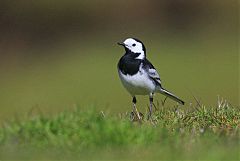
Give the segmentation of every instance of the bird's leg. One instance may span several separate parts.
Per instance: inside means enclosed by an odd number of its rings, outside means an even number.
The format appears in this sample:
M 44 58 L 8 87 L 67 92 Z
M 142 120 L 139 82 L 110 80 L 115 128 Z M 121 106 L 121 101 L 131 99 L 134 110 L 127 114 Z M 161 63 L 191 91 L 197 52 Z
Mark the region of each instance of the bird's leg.
M 150 93 L 149 98 L 150 104 L 149 108 L 149 112 L 148 119 L 152 118 L 152 114 L 153 100 L 153 93 Z
M 132 101 L 133 103 L 133 114 L 134 112 L 137 116 L 138 120 L 141 120 L 141 118 L 138 111 L 136 107 L 136 103 L 137 101 L 135 96 L 134 96 Z

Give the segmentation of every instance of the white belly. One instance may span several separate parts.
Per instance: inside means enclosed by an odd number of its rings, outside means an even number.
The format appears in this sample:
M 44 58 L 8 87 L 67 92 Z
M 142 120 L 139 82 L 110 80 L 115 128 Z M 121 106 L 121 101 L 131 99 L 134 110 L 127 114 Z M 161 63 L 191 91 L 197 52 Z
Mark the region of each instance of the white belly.
M 124 75 L 119 69 L 119 76 L 123 85 L 132 96 L 137 95 L 149 95 L 149 94 L 154 92 L 155 90 L 155 83 L 151 80 L 149 78 L 147 74 L 144 70 L 142 70 L 136 74 L 131 76 L 132 75 Z

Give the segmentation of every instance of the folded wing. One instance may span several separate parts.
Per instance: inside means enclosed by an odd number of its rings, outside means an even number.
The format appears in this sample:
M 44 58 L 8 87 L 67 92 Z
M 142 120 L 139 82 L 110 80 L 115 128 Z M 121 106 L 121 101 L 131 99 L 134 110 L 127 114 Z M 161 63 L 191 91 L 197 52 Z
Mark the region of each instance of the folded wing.
M 160 77 L 157 71 L 151 63 L 152 62 L 149 62 L 146 58 L 143 63 L 144 68 L 148 74 L 148 75 L 157 85 L 161 86 L 161 82 Z

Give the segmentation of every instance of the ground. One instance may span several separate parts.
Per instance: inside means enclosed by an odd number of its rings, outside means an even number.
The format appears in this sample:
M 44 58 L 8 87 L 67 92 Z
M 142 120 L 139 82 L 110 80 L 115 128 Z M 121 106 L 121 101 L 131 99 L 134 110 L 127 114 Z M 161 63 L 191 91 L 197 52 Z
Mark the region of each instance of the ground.
M 75 109 L 62 112 L 53 116 L 45 116 L 40 114 L 34 115 L 30 112 L 26 118 L 21 120 L 16 119 L 4 123 L 0 130 L 0 160 L 32 160 L 38 158 L 41 160 L 139 160 L 233 160 L 239 160 L 239 139 L 240 117 L 240 110 L 231 106 L 226 103 L 219 101 L 218 107 L 206 107 L 203 105 L 197 105 L 185 109 L 178 107 L 167 108 L 159 104 L 155 106 L 155 111 L 152 120 L 145 120 L 132 122 L 129 117 L 130 113 L 128 112 L 115 115 L 102 111 L 97 111 L 93 106 L 87 110 L 82 110 L 81 107 L 75 107 Z

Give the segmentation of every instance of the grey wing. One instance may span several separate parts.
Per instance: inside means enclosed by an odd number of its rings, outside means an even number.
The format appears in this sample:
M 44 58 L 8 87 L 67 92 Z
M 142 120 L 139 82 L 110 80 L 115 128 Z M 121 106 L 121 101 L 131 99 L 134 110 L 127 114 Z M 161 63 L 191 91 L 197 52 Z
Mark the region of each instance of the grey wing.
M 151 68 L 149 68 L 147 72 L 148 72 L 149 77 L 151 78 L 159 84 L 161 85 L 161 82 L 160 77 L 156 70 L 157 69 Z
M 144 67 L 149 77 L 160 86 L 161 86 L 161 82 L 160 77 L 157 71 L 151 63 L 146 59 L 144 65 Z

